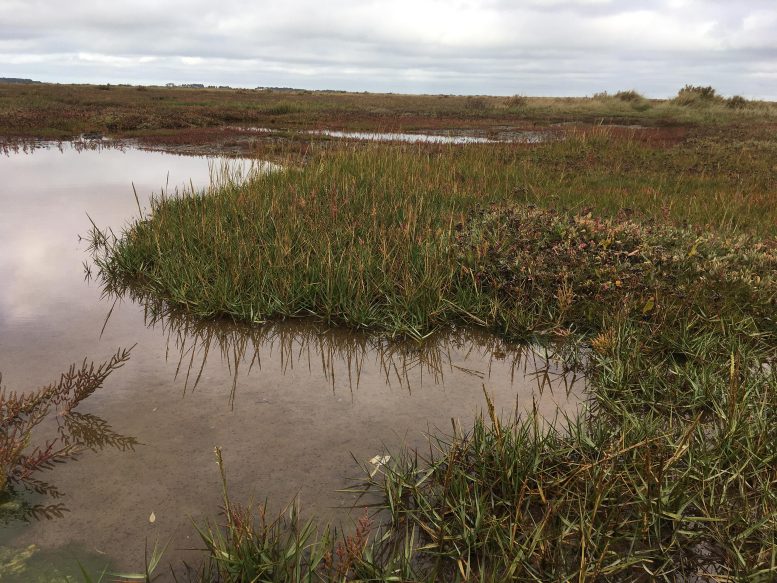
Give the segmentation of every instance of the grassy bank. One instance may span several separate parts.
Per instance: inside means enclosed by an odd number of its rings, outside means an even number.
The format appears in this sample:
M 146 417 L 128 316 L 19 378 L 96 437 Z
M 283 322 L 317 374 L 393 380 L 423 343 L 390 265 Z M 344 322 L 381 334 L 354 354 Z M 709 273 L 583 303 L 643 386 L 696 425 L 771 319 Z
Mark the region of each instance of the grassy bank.
M 665 271 L 670 268 L 684 274 L 689 284 L 705 270 L 739 269 L 738 256 L 747 257 L 753 234 L 772 237 L 777 223 L 772 142 L 747 150 L 748 156 L 735 155 L 740 145 L 708 144 L 659 148 L 602 131 L 532 148 L 509 144 L 470 147 L 362 146 L 319 151 L 297 168 L 290 159 L 287 170 L 256 176 L 247 185 L 234 182 L 207 193 L 153 201 L 150 215 L 138 221 L 119 242 L 94 235 L 98 265 L 109 287 L 121 292 L 128 284 L 198 316 L 257 322 L 276 318 L 313 316 L 330 323 L 418 337 L 450 323 L 476 324 L 517 335 L 541 333 L 556 325 L 556 316 L 543 308 L 564 282 L 555 277 L 564 269 L 575 305 L 585 296 L 584 311 L 615 294 L 637 293 L 644 303 L 652 293 L 647 286 L 657 281 L 657 293 L 673 295 L 674 280 Z M 509 263 L 511 253 L 523 252 L 538 277 L 554 274 L 547 282 L 527 284 L 527 301 L 517 310 L 509 293 L 496 293 L 521 274 L 487 265 L 485 274 L 479 263 L 504 252 Z M 583 215 L 591 212 L 614 222 L 568 222 L 562 215 L 526 212 L 530 204 L 554 207 Z M 499 226 L 506 214 L 497 210 L 495 219 L 482 221 L 478 210 L 522 204 L 514 226 Z M 588 245 L 588 236 L 593 242 L 585 252 L 564 256 L 558 246 Z M 510 233 L 517 237 L 513 250 L 502 247 Z M 610 295 L 596 286 L 611 285 Z M 686 262 L 673 267 L 676 255 Z
M 275 318 L 314 317 L 329 323 L 418 338 L 449 325 L 479 326 L 510 338 L 561 342 L 585 355 L 590 399 L 587 413 L 550 429 L 528 414 L 518 419 L 498 419 L 484 398 L 485 416 L 472 427 L 432 437 L 429 453 L 390 452 L 391 461 L 366 471 L 365 481 L 355 487 L 377 496 L 381 525 L 365 519 L 348 538 L 301 522 L 297 516 L 275 522 L 225 500 L 225 524 L 202 527 L 210 558 L 197 577 L 209 581 L 475 580 L 577 581 L 773 580 L 777 574 L 777 382 L 773 365 L 777 349 L 777 269 L 774 140 L 750 127 L 741 135 L 723 132 L 674 144 L 658 144 L 615 132 L 585 132 L 562 141 L 530 147 L 506 144 L 459 147 L 383 145 L 312 150 L 305 161 L 290 159 L 285 170 L 176 199 L 160 199 L 118 239 L 94 229 L 91 240 L 100 277 L 109 291 L 153 296 L 169 307 L 204 318 L 223 317 L 256 323 Z

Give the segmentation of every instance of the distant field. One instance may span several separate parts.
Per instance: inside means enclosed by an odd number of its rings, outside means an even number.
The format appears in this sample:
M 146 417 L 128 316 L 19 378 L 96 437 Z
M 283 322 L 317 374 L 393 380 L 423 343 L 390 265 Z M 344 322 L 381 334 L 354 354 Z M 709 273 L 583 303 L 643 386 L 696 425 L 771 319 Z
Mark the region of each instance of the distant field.
M 638 124 L 652 126 L 746 123 L 756 120 L 777 123 L 777 105 L 698 93 L 680 94 L 673 100 L 649 100 L 631 91 L 610 95 L 602 94 L 592 97 L 570 98 L 415 95 L 228 89 L 192 89 L 184 88 L 38 84 L 28 85 L 0 83 L 0 136 L 67 138 L 85 132 L 95 132 L 124 137 L 151 134 L 161 131 L 212 127 L 234 124 L 281 128 L 324 126 L 332 128 L 406 130 L 445 128 L 492 128 L 504 125 L 517 127 L 571 122 L 593 124 Z

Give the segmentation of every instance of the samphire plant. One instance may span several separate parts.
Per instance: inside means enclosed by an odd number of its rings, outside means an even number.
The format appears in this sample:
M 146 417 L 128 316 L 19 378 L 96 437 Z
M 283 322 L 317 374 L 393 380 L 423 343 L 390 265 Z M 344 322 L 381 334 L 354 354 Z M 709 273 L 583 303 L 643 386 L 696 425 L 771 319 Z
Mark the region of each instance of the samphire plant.
M 28 504 L 16 505 L 6 503 L 20 491 L 32 492 L 58 499 L 62 494 L 54 485 L 38 478 L 41 472 L 52 469 L 56 464 L 74 459 L 86 449 L 96 450 L 111 446 L 121 450 L 132 449 L 137 443 L 136 439 L 116 434 L 104 420 L 92 414 L 74 411 L 78 405 L 102 386 L 108 376 L 127 362 L 130 355 L 130 349 L 120 349 L 108 360 L 98 365 L 85 359 L 80 365 L 74 364 L 56 381 L 33 392 L 21 393 L 4 388 L 0 375 L 0 500 L 5 499 L 6 505 L 0 505 L 0 519 L 60 516 L 65 509 L 63 504 L 33 505 Z M 44 424 L 55 424 L 55 437 L 39 438 L 38 434 Z

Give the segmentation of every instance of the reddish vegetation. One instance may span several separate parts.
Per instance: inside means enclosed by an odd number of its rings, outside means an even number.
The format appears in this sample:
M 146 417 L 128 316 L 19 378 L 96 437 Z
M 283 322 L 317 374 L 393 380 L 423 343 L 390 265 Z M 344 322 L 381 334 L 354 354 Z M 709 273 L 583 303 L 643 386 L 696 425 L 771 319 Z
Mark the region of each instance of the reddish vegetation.
M 645 127 L 632 127 L 612 125 L 607 127 L 611 137 L 618 139 L 624 139 L 635 140 L 642 143 L 658 147 L 666 147 L 674 145 L 684 141 L 689 134 L 689 128 L 684 126 L 678 126 L 656 127 L 649 128 Z M 591 132 L 598 131 L 601 126 L 584 126 L 583 132 Z
M 564 99 L 337 93 L 333 92 L 234 90 L 55 85 L 0 85 L 0 135 L 9 138 L 71 139 L 82 134 L 108 135 L 120 139 L 137 139 L 143 144 L 156 147 L 167 146 L 178 149 L 206 146 L 227 152 L 244 153 L 251 149 L 251 142 L 274 142 L 279 138 L 260 134 L 248 135 L 239 127 L 262 127 L 284 132 L 314 129 L 352 130 L 395 132 L 459 132 L 497 139 L 511 132 L 536 131 L 554 132 L 585 131 L 604 125 L 612 127 L 616 135 L 660 145 L 677 143 L 687 134 L 688 116 L 686 110 L 637 110 L 627 103 L 599 98 Z M 668 108 L 656 102 L 655 108 Z

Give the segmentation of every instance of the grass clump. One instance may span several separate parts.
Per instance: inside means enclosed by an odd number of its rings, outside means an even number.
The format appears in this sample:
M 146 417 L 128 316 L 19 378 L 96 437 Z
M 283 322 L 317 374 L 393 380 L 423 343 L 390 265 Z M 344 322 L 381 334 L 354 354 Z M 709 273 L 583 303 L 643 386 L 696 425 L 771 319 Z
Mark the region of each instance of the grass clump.
M 726 100 L 726 106 L 733 109 L 742 109 L 748 107 L 751 103 L 746 99 L 739 95 L 734 95 Z
M 612 107 L 612 115 L 620 112 L 624 105 L 628 105 L 631 110 L 638 112 L 645 112 L 651 108 L 651 102 L 641 94 L 635 90 L 621 90 L 611 94 L 606 91 L 593 94 L 592 100 L 599 103 L 608 104 Z
M 622 101 L 633 102 L 643 101 L 645 98 L 639 93 L 635 90 L 622 90 L 615 93 L 614 97 Z
M 320 529 L 313 520 L 302 522 L 296 501 L 274 518 L 267 517 L 265 505 L 240 505 L 230 500 L 221 450 L 217 447 L 216 456 L 222 479 L 223 505 L 225 523 L 222 527 L 207 524 L 196 527 L 208 552 L 208 557 L 197 571 L 189 573 L 191 579 L 203 582 L 208 581 L 244 582 L 249 581 L 287 582 L 362 581 L 408 581 L 417 580 L 413 565 L 413 542 L 408 540 L 404 549 L 388 548 L 389 532 L 377 532 L 367 513 L 360 518 L 352 535 L 346 535 L 328 527 Z
M 505 103 L 508 108 L 512 108 L 517 110 L 521 110 L 527 106 L 529 102 L 529 98 L 526 96 L 517 94 L 512 96 L 505 99 Z
M 731 406 L 722 399 L 709 403 L 719 420 L 704 419 L 704 415 L 672 422 L 663 417 L 621 413 L 616 417 L 605 414 L 569 423 L 558 431 L 538 433 L 532 418 L 502 425 L 496 417 L 489 423 L 477 421 L 469 433 L 435 439 L 433 452 L 425 460 L 406 454 L 372 486 L 380 490 L 395 529 L 414 528 L 419 534 L 420 553 L 436 561 L 442 580 L 681 580 L 698 576 L 718 575 L 766 580 L 774 576 L 775 533 L 777 508 L 771 469 L 775 455 L 771 446 L 773 409 L 766 415 L 758 403 L 774 397 L 775 378 L 769 374 L 749 379 L 741 388 L 751 396 Z M 438 574 L 426 573 L 425 580 L 437 580 Z
M 770 285 L 763 275 L 773 268 L 773 248 L 745 235 L 717 236 L 670 226 L 645 226 L 640 223 L 512 205 L 511 200 L 537 201 L 557 185 L 558 199 L 573 201 L 573 190 L 603 188 L 616 143 L 585 136 L 571 145 L 550 145 L 547 152 L 504 146 L 472 149 L 364 146 L 316 154 L 306 166 L 257 176 L 247 183 L 230 182 L 207 192 L 154 200 L 149 216 L 137 221 L 120 240 L 95 231 L 92 240 L 99 272 L 112 292 L 131 287 L 199 317 L 223 317 L 253 323 L 274 319 L 312 316 L 326 322 L 418 338 L 449 324 L 472 323 L 521 335 L 547 329 L 561 321 L 594 328 L 602 311 L 599 303 L 625 297 L 630 310 L 648 313 L 647 302 L 662 303 L 682 292 L 699 304 L 711 301 L 710 308 L 752 304 L 751 291 Z M 704 196 L 724 184 L 716 175 L 683 194 L 700 201 L 699 215 L 715 203 Z M 638 175 L 623 173 L 623 179 L 642 185 L 654 176 L 643 167 Z M 641 160 L 643 147 L 631 143 L 620 156 Z M 653 192 L 649 203 L 659 216 L 665 204 Z M 477 212 L 490 203 L 503 210 Z M 764 220 L 751 212 L 739 220 Z M 728 224 L 728 208 L 716 209 Z M 585 162 L 598 151 L 603 161 Z M 566 321 L 557 310 L 573 311 Z M 749 288 L 749 277 L 762 282 Z M 686 201 L 683 213 L 694 207 Z M 730 188 L 740 188 L 737 178 Z
M 249 185 L 230 184 L 207 194 L 156 201 L 150 220 L 139 221 L 125 239 L 112 242 L 96 233 L 93 239 L 101 272 L 112 288 L 133 284 L 199 316 L 225 316 L 256 323 L 273 318 L 315 316 L 329 323 L 372 328 L 418 337 L 427 333 L 452 312 L 449 301 L 457 271 L 452 261 L 451 233 L 458 202 L 456 197 L 444 197 L 446 164 L 435 164 L 429 156 L 400 155 L 400 164 L 368 151 L 356 150 L 331 158 L 322 157 L 301 171 L 289 170 L 258 177 Z M 179 232 L 190 233 L 184 240 L 177 236 Z

